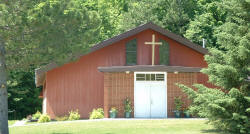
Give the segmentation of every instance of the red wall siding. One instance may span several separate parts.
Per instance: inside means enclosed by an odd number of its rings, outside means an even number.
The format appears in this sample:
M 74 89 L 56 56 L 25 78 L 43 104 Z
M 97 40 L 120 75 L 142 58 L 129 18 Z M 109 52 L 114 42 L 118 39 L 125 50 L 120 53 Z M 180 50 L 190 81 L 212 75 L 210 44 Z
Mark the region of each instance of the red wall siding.
M 170 61 L 169 65 L 172 66 L 179 66 L 196 67 L 207 67 L 207 65 L 205 61 L 204 60 L 203 54 L 200 53 L 194 50 L 179 43 L 173 40 L 168 38 L 168 37 L 161 35 L 159 35 L 159 38 L 161 38 L 168 42 L 170 46 Z M 160 49 L 156 50 L 159 51 L 159 50 Z M 159 52 L 158 53 L 159 55 Z
M 173 66 L 205 67 L 207 66 L 203 59 L 203 55 L 162 35 L 151 30 L 146 30 L 134 36 L 133 36 L 91 53 L 80 58 L 77 62 L 66 64 L 62 66 L 47 72 L 46 79 L 46 86 L 47 94 L 46 92 L 47 104 L 47 113 L 53 118 L 56 116 L 61 116 L 67 114 L 71 110 L 78 109 L 80 113 L 82 118 L 89 118 L 89 112 L 91 112 L 93 108 L 103 107 L 104 91 L 104 85 L 103 74 L 96 69 L 100 66 L 121 66 L 125 65 L 125 43 L 130 40 L 136 38 L 138 47 L 137 52 L 137 65 L 151 65 L 151 53 L 152 53 L 150 45 L 145 45 L 144 42 L 152 40 L 152 34 L 155 33 L 157 42 L 161 38 L 167 41 L 170 45 L 170 65 Z M 160 63 L 159 62 L 159 47 L 156 48 L 156 64 Z
M 70 63 L 58 68 L 52 70 L 48 72 L 46 77 L 48 93 L 47 91 L 47 113 L 53 117 L 67 114 L 70 110 L 74 109 L 78 109 L 80 113 L 82 118 L 88 118 L 90 112 L 94 108 L 103 107 L 103 74 L 96 69 L 100 66 L 115 65 L 123 65 L 125 62 L 125 55 L 124 51 L 125 47 L 121 44 L 122 45 L 116 44 L 118 45 L 113 45 L 96 52 L 83 56 L 80 60 L 75 63 Z

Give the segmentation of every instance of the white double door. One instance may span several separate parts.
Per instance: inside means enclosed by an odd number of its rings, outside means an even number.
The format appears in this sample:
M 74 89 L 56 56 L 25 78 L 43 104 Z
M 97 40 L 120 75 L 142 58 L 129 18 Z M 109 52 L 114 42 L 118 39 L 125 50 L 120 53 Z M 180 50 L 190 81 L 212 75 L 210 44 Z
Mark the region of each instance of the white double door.
M 136 118 L 166 118 L 167 116 L 167 97 L 166 99 L 167 93 L 165 75 L 167 74 L 164 74 L 164 79 L 161 80 L 163 81 L 144 81 L 138 80 L 140 81 L 135 80 L 135 86 L 134 99 L 135 109 L 134 113 Z

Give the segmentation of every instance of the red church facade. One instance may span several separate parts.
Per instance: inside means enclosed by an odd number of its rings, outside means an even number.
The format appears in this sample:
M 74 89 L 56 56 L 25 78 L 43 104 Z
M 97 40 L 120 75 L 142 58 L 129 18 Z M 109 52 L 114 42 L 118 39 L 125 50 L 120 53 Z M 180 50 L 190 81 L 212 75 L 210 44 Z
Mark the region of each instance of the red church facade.
M 143 117 L 143 114 L 140 113 L 140 109 L 145 109 L 140 101 L 145 101 L 142 94 L 146 93 L 140 89 L 143 85 L 147 84 L 147 79 L 140 87 L 140 81 L 137 82 L 137 74 L 144 76 L 148 76 L 148 74 L 155 77 L 162 74 L 164 75 L 164 80 L 163 84 L 164 90 L 163 92 L 159 90 L 159 94 L 164 93 L 163 105 L 167 105 L 162 109 L 166 109 L 166 117 L 173 117 L 174 103 L 174 97 L 179 96 L 183 96 L 184 105 L 186 108 L 189 104 L 189 101 L 179 88 L 174 83 L 182 83 L 190 86 L 195 83 L 207 84 L 207 76 L 200 73 L 200 69 L 207 66 L 203 56 L 207 53 L 207 50 L 183 38 L 161 28 L 151 23 L 148 23 L 93 46 L 91 52 L 80 57 L 78 61 L 66 64 L 62 66 L 58 67 L 52 64 L 36 70 L 36 82 L 37 86 L 43 86 L 43 112 L 49 114 L 53 118 L 65 115 L 72 110 L 78 109 L 81 116 L 81 118 L 88 118 L 91 111 L 95 108 L 104 108 L 105 117 L 108 117 L 108 112 L 112 106 L 118 108 L 118 117 L 124 117 L 123 100 L 128 97 L 132 100 L 132 104 L 135 117 Z M 160 65 L 160 46 L 155 46 L 155 65 L 152 66 L 152 45 L 145 45 L 145 42 L 151 42 L 153 33 L 155 36 L 157 41 L 163 40 L 169 44 L 169 65 Z M 136 38 L 136 65 L 126 65 L 126 43 Z M 155 88 L 154 82 L 152 82 L 151 88 Z

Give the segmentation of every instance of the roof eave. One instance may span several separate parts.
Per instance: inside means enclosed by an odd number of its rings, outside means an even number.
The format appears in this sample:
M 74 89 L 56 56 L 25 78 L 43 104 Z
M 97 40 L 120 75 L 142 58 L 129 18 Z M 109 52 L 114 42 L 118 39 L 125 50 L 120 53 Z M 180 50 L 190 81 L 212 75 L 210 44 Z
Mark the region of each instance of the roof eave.
M 46 75 L 46 71 L 47 73 L 48 71 L 53 69 L 59 66 L 55 63 L 51 63 L 43 67 L 35 69 L 35 83 L 37 87 L 42 86 L 45 80 Z
M 155 66 L 149 65 L 136 65 L 134 66 L 119 66 L 103 67 L 98 67 L 98 70 L 101 72 L 124 72 L 128 71 L 135 72 L 144 72 L 142 71 L 149 72 L 149 71 L 152 72 L 160 71 L 171 72 L 201 72 L 199 71 L 203 68 L 195 67 L 189 67 L 177 66 L 173 66 L 157 65 L 153 65 Z

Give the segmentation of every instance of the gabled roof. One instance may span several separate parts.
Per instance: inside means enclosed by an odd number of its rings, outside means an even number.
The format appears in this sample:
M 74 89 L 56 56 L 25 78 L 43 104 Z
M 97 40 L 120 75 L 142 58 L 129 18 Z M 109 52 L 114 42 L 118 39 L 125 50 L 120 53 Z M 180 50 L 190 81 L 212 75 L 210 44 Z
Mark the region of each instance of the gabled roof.
M 137 34 L 145 30 L 150 29 L 151 29 L 164 35 L 170 38 L 171 39 L 176 41 L 182 44 L 199 52 L 203 54 L 207 54 L 208 53 L 207 49 L 204 48 L 199 45 L 198 45 L 192 42 L 185 38 L 175 34 L 159 26 L 154 24 L 151 22 L 144 24 L 137 27 L 126 32 L 113 37 L 97 44 L 92 47 L 91 50 L 92 52 L 100 49 L 107 46 L 124 39 Z
M 150 22 L 145 24 L 144 24 L 137 27 L 128 31 L 113 37 L 109 39 L 103 41 L 95 45 L 91 48 L 89 53 L 91 53 L 98 50 L 110 45 L 111 45 L 116 42 L 120 41 L 129 37 L 137 34 L 145 30 L 150 29 L 160 33 L 166 36 L 171 39 L 176 41 L 183 45 L 184 45 L 198 52 L 203 54 L 207 54 L 208 52 L 208 50 L 192 42 L 185 38 L 175 34 L 161 27 Z M 35 79 L 36 86 L 42 86 L 45 79 L 45 76 L 46 72 L 55 68 L 58 67 L 55 63 L 52 63 L 40 68 L 39 68 L 35 70 L 35 75 L 36 81 Z M 79 56 L 80 57 L 84 55 Z

